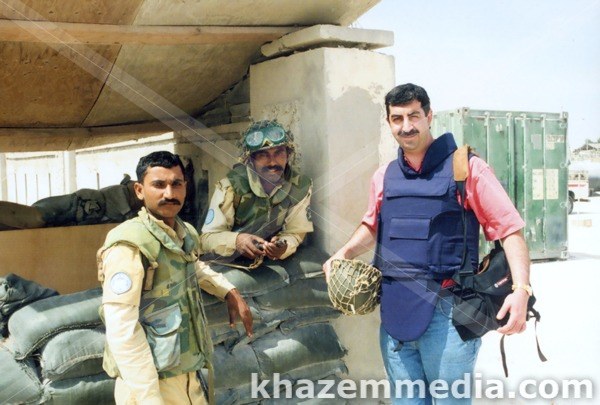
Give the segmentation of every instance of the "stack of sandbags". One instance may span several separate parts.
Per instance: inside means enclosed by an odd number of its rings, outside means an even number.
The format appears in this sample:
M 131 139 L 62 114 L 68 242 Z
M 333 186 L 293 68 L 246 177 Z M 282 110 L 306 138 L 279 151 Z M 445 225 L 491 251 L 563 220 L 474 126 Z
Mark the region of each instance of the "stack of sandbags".
M 60 404 L 113 404 L 114 380 L 108 377 L 102 369 L 102 357 L 104 346 L 104 334 L 98 312 L 101 301 L 101 289 L 92 289 L 68 295 L 56 296 L 37 301 L 18 310 L 11 316 L 8 326 L 11 345 L 10 350 L 1 353 L 8 360 L 0 363 L 0 375 L 12 376 L 8 379 L 21 379 L 27 383 L 29 390 L 20 389 L 29 398 L 13 402 Z M 16 396 L 9 390 L 0 390 L 0 403 L 12 403 Z M 34 395 L 36 389 L 42 390 Z
M 9 344 L 6 341 L 0 344 L 0 403 L 5 404 L 36 404 L 41 403 L 44 399 L 45 392 L 40 381 L 39 374 L 34 362 L 31 358 L 20 361 L 16 360 Z
M 40 368 L 45 390 L 50 403 L 59 404 L 110 404 L 114 402 L 114 381 L 104 371 L 102 367 L 102 361 L 105 342 L 105 334 L 103 328 L 95 329 L 80 329 L 68 330 L 60 333 L 49 340 L 40 351 Z
M 0 277 L 0 336 L 6 337 L 8 333 L 8 321 L 11 315 L 19 309 L 35 301 L 57 295 L 59 293 L 52 289 L 44 287 L 32 281 L 24 279 L 17 275 L 11 273 L 4 277 Z
M 247 271 L 224 266 L 211 266 L 235 285 L 248 302 L 254 317 L 254 335 L 251 339 L 246 336 L 243 327 L 239 323 L 233 330 L 229 326 L 226 305 L 211 296 L 203 295 L 208 324 L 215 348 L 214 360 L 217 403 L 225 405 L 234 404 L 261 403 L 272 400 L 275 395 L 294 403 L 295 385 L 299 380 L 312 381 L 327 379 L 337 379 L 348 372 L 342 358 L 346 353 L 329 321 L 341 314 L 331 306 L 321 264 L 329 257 L 326 253 L 310 248 L 302 248 L 292 257 L 283 261 L 266 261 L 258 269 Z M 260 385 L 264 390 L 255 390 Z

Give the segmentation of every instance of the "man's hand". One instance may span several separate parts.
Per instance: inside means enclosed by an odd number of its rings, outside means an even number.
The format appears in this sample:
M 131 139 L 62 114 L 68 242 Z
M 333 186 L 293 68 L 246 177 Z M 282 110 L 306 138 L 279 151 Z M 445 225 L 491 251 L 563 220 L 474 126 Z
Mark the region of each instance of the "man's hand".
M 497 332 L 508 335 L 523 332 L 526 328 L 527 305 L 529 298 L 529 296 L 525 290 L 521 289 L 516 289 L 514 292 L 507 296 L 497 316 L 497 319 L 502 319 L 508 312 L 510 315 L 507 324 L 497 329 Z
M 271 242 L 267 242 L 263 245 L 264 251 L 267 257 L 273 260 L 277 260 L 286 252 L 287 248 L 287 243 L 284 239 L 280 239 L 276 236 L 271 239 Z
M 251 259 L 254 259 L 265 254 L 258 246 L 263 246 L 267 242 L 263 239 L 255 235 L 244 233 L 239 233 L 236 239 L 236 250 L 242 255 Z
M 336 259 L 345 259 L 345 258 L 339 251 L 332 256 L 323 264 L 322 268 L 326 278 L 326 282 L 329 282 L 329 275 L 331 268 L 331 262 Z
M 246 302 L 242 297 L 237 289 L 235 288 L 228 292 L 225 298 L 228 310 L 230 327 L 234 328 L 235 326 L 236 318 L 240 318 L 244 326 L 247 336 L 252 337 L 253 332 L 252 329 L 253 319 L 252 314 Z

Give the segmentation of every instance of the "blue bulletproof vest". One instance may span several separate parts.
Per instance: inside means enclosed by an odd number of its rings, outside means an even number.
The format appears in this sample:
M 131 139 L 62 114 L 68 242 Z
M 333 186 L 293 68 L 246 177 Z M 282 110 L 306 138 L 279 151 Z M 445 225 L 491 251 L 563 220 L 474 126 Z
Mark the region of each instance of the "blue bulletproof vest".
M 448 133 L 436 139 L 430 146 L 425 155 L 420 174 L 405 163 L 402 148 L 397 160 L 390 163 L 384 177 L 383 195 L 378 226 L 378 243 L 375 264 L 382 272 L 381 318 L 384 327 L 391 336 L 401 341 L 416 340 L 428 327 L 437 301 L 441 280 L 449 278 L 461 267 L 463 248 L 463 229 L 460 206 L 457 200 L 456 184 L 453 178 L 452 157 L 457 147 L 452 134 Z M 467 254 L 473 266 L 478 266 L 478 252 L 479 222 L 470 210 L 467 214 Z

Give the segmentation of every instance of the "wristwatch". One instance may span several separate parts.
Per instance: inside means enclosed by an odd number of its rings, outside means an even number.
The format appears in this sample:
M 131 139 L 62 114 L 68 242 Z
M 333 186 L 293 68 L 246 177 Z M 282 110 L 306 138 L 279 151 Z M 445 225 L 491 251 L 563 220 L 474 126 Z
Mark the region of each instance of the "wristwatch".
M 520 284 L 513 284 L 512 287 L 512 291 L 516 291 L 515 290 L 520 288 L 525 290 L 528 294 L 530 296 L 534 295 L 533 294 L 533 291 L 531 286 L 527 284 L 523 284 L 519 283 Z

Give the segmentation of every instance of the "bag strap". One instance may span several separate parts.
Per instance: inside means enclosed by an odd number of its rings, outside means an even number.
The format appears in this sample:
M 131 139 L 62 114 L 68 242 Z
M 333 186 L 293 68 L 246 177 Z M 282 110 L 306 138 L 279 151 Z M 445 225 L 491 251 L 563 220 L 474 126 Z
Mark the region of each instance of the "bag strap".
M 468 161 L 471 150 L 470 146 L 465 144 L 456 150 L 453 155 L 453 175 L 460 197 L 461 215 L 463 227 L 463 249 L 461 262 L 461 266 L 459 272 L 459 277 L 462 285 L 466 277 L 474 275 L 474 269 L 467 262 L 467 236 L 466 213 L 465 205 L 466 203 L 466 193 L 465 184 L 466 180 L 469 176 L 469 168 Z
M 534 323 L 535 332 L 536 344 L 538 356 L 541 362 L 545 362 L 548 360 L 542 352 L 540 347 L 538 335 L 537 330 L 538 323 L 540 319 L 540 315 L 539 312 L 532 308 L 528 308 L 527 320 L 531 317 L 535 318 L 535 325 Z M 507 335 L 502 335 L 500 342 L 500 349 L 503 369 L 504 371 L 505 377 L 508 377 L 508 370 L 504 343 L 504 339 Z
M 466 201 L 466 197 L 465 182 L 469 175 L 468 159 L 472 149 L 467 145 L 463 145 L 454 152 L 453 159 L 453 164 L 454 178 L 460 197 L 460 203 L 462 211 L 463 232 L 463 250 L 461 267 L 459 271 L 459 279 L 462 287 L 464 284 L 465 278 L 474 274 L 474 268 L 466 263 L 467 249 L 467 240 L 466 211 L 465 207 Z M 541 351 L 537 331 L 537 326 L 540 319 L 540 313 L 528 304 L 528 309 L 527 319 L 535 318 L 535 333 L 538 356 L 543 363 L 548 360 Z M 500 342 L 500 349 L 504 374 L 508 378 L 508 370 L 504 342 L 506 335 L 502 335 Z M 495 248 L 500 250 L 501 246 L 500 240 L 495 240 Z

